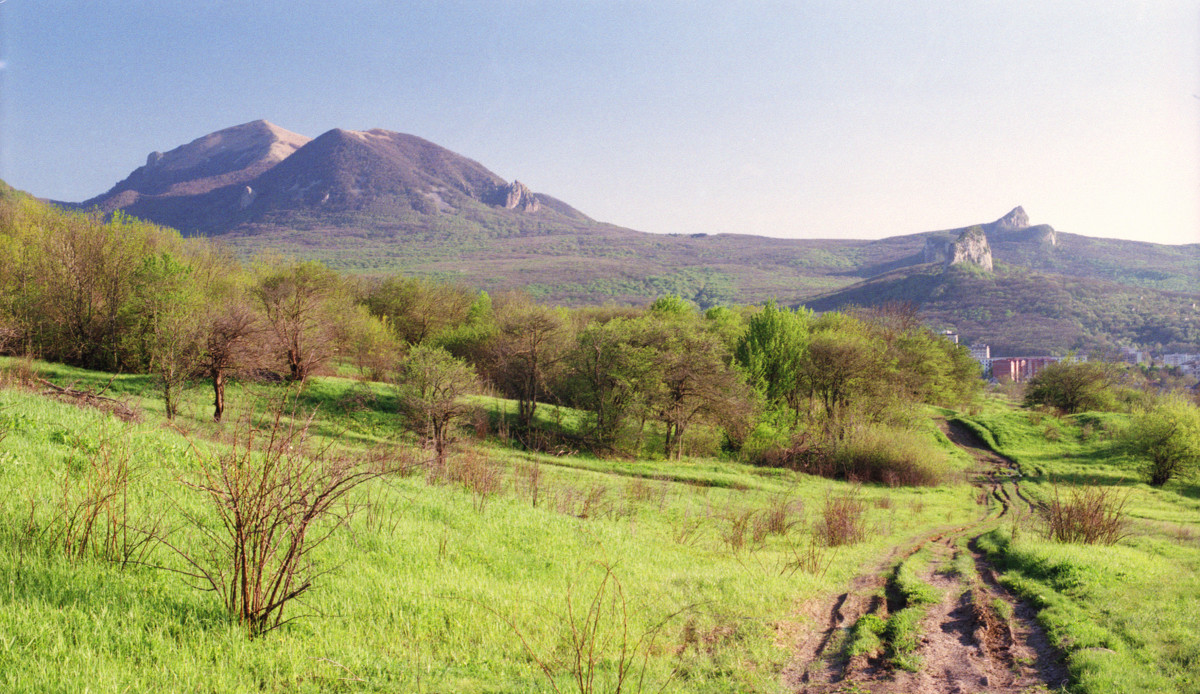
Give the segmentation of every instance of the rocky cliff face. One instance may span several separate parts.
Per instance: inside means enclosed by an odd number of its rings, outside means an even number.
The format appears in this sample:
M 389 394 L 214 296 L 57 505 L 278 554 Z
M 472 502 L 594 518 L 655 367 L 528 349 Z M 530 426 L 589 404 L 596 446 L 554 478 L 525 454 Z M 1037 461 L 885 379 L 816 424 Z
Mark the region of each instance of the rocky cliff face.
M 926 238 L 924 252 L 924 261 L 928 263 L 939 263 L 946 267 L 957 264 L 964 263 L 977 265 L 989 271 L 993 269 L 993 257 L 985 232 L 981 227 L 975 226 L 962 232 L 955 239 L 939 238 Z
M 997 221 L 982 226 L 985 232 L 993 242 L 1029 242 L 1052 247 L 1057 245 L 1057 234 L 1053 227 L 1046 225 L 1030 226 L 1029 218 L 1023 207 L 1018 206 Z
M 949 246 L 945 267 L 964 263 L 977 265 L 989 271 L 993 270 L 993 256 L 986 235 L 981 227 L 976 226 L 965 231 Z
M 519 181 L 514 181 L 500 189 L 497 202 L 505 208 L 525 212 L 537 212 L 541 207 L 540 202 L 530 189 Z

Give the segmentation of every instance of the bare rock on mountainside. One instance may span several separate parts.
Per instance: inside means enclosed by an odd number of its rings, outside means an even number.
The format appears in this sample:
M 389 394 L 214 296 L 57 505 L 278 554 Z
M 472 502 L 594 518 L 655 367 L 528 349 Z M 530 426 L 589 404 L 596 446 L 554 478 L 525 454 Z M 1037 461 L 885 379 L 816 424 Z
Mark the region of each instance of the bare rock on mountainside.
M 167 152 L 151 152 L 144 166 L 137 169 L 107 192 L 82 203 L 83 207 L 98 207 L 105 212 L 127 207 L 143 196 L 191 196 L 205 193 L 225 186 L 243 184 L 271 168 L 309 142 L 310 138 L 288 131 L 262 119 L 211 133 Z
M 526 212 L 537 212 L 541 206 L 539 201 L 529 188 L 519 181 L 514 181 L 501 189 L 500 194 L 502 198 L 501 204 L 507 209 L 516 209 Z
M 936 237 L 926 238 L 923 256 L 926 263 L 938 263 L 945 267 L 960 264 L 973 264 L 990 271 L 993 269 L 993 255 L 987 237 L 982 227 L 976 226 L 963 231 L 953 240 Z
M 972 227 L 960 235 L 953 243 L 948 251 L 948 257 L 945 263 L 946 267 L 958 264 L 974 264 L 989 271 L 993 270 L 993 257 L 987 238 L 981 227 Z

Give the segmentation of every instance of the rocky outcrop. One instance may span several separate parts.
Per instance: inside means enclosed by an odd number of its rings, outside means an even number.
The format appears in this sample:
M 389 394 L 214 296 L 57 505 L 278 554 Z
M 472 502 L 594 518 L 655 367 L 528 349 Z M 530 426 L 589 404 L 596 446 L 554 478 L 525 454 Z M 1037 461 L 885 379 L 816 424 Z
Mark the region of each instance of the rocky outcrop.
M 984 230 L 993 242 L 1029 242 L 1052 247 L 1057 245 L 1057 234 L 1053 227 L 1046 225 L 1031 226 L 1028 217 L 1022 206 L 1018 206 L 1003 217 L 989 224 L 984 225 Z
M 1020 230 L 1030 227 L 1029 218 L 1023 207 L 1018 206 L 1003 217 L 989 225 L 993 230 L 1000 231 L 1013 231 Z
M 497 197 L 497 203 L 507 209 L 518 210 L 524 212 L 537 212 L 541 207 L 540 202 L 530 189 L 520 182 L 515 180 L 501 189 Z
M 963 263 L 976 265 L 990 271 L 993 267 L 993 258 L 987 236 L 981 227 L 975 226 L 964 231 L 955 238 L 935 237 L 925 239 L 924 261 L 928 263 L 938 263 L 946 267 Z
M 965 231 L 953 242 L 948 250 L 945 268 L 957 264 L 973 264 L 990 271 L 993 267 L 993 256 L 986 235 L 981 227 L 976 226 Z

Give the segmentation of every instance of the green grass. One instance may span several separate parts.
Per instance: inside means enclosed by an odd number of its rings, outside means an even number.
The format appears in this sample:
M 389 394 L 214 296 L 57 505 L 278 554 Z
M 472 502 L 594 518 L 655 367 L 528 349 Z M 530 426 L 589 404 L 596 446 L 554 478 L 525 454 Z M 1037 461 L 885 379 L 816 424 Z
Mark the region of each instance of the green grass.
M 646 654 L 645 689 L 696 692 L 780 692 L 779 673 L 790 655 L 786 634 L 804 601 L 832 593 L 895 544 L 976 512 L 970 487 L 861 490 L 868 503 L 869 540 L 828 552 L 828 571 L 811 575 L 793 566 L 796 548 L 809 542 L 811 521 L 827 493 L 845 484 L 700 457 L 679 463 L 532 454 L 492 441 L 461 440 L 503 470 L 503 489 L 480 509 L 472 493 L 456 485 L 427 483 L 423 474 L 385 478 L 357 490 L 353 500 L 364 507 L 315 557 L 328 570 L 290 614 L 301 619 L 253 641 L 223 613 L 213 595 L 194 589 L 179 575 L 146 565 L 117 566 L 89 555 L 70 561 L 54 539 L 66 481 L 82 482 L 100 450 L 125 451 L 136 473 L 128 511 L 135 521 L 162 517 L 178 542 L 195 547 L 201 540 L 184 522 L 183 512 L 208 514 L 203 498 L 181 482 L 195 478 L 197 452 L 221 451 L 216 438 L 234 428 L 239 413 L 266 415 L 258 399 L 279 397 L 280 386 L 242 385 L 230 390 L 230 413 L 222 426 L 210 422 L 207 391 L 188 392 L 181 417 L 167 427 L 148 378 L 118 375 L 109 391 L 143 411 L 143 421 L 126 425 L 101 412 L 16 389 L 0 390 L 0 637 L 0 689 L 7 691 L 320 691 L 538 692 L 554 690 L 538 663 L 548 666 L 555 687 L 574 692 L 568 658 L 568 594 L 578 619 L 602 583 L 606 566 L 620 579 L 626 610 L 610 600 L 600 614 L 596 689 L 610 688 L 619 665 L 619 634 L 654 636 L 635 656 L 638 671 Z M 302 405 L 317 407 L 312 429 L 347 451 L 382 445 L 411 451 L 385 386 L 330 378 L 313 380 L 300 397 Z M 110 376 L 38 363 L 49 379 L 82 387 L 102 387 Z M 783 503 L 794 521 L 783 534 L 755 533 L 753 519 Z M 526 485 L 532 464 L 541 463 L 541 492 L 535 508 Z M 146 560 L 148 564 L 180 568 L 179 558 L 160 546 Z M 546 408 L 543 415 L 567 423 L 571 413 Z
M 1002 580 L 1040 609 L 1039 618 L 1055 643 L 1065 652 L 1070 673 L 1080 691 L 1200 692 L 1200 540 L 1200 494 L 1192 481 L 1173 482 L 1160 489 L 1143 484 L 1139 475 L 1140 462 L 1125 455 L 1115 443 L 1115 433 L 1124 425 L 1122 414 L 1088 413 L 1061 419 L 994 405 L 971 419 L 1001 452 L 1015 459 L 1026 476 L 1021 481 L 1022 492 L 1036 501 L 1049 499 L 1056 486 L 1095 484 L 1109 486 L 1128 497 L 1126 511 L 1132 523 L 1129 535 L 1113 546 L 1062 544 L 1048 541 L 1034 523 L 1008 524 L 982 537 L 981 545 L 1003 569 Z

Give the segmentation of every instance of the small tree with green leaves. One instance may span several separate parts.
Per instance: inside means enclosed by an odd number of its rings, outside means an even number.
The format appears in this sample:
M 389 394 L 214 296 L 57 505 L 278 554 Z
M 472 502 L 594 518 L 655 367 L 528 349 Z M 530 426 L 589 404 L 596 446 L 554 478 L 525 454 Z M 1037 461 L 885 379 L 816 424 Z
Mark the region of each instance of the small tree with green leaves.
M 1195 474 L 1200 468 L 1200 408 L 1179 397 L 1168 397 L 1135 416 L 1123 439 L 1129 451 L 1145 461 L 1143 472 L 1145 479 L 1153 486 L 1162 486 L 1173 479 Z
M 439 467 L 444 467 L 447 447 L 453 423 L 466 415 L 472 407 L 463 398 L 478 388 L 478 381 L 474 368 L 440 348 L 419 345 L 413 348 L 402 367 L 398 382 L 400 406 L 411 428 L 428 439 L 433 445 Z
M 1070 414 L 1091 410 L 1101 410 L 1113 408 L 1114 401 L 1111 389 L 1113 380 L 1111 366 L 1100 362 L 1078 362 L 1062 361 L 1047 366 L 1032 377 L 1027 383 L 1025 393 L 1025 405 L 1030 406 L 1042 405 L 1056 408 Z

